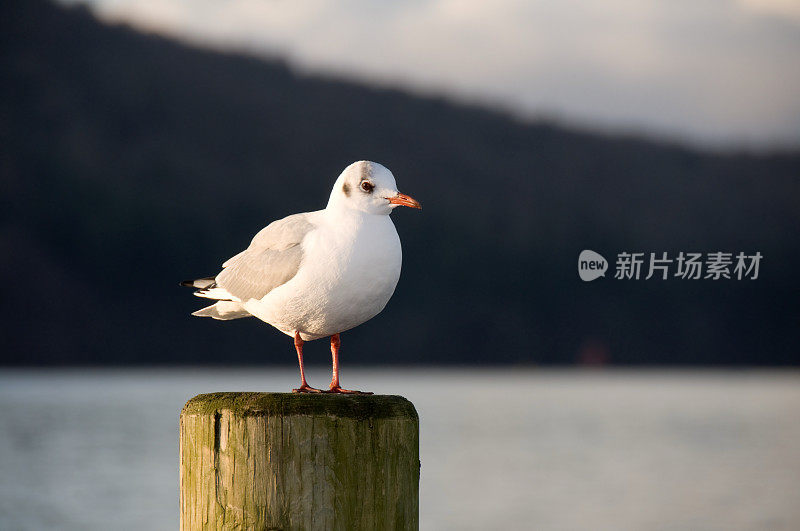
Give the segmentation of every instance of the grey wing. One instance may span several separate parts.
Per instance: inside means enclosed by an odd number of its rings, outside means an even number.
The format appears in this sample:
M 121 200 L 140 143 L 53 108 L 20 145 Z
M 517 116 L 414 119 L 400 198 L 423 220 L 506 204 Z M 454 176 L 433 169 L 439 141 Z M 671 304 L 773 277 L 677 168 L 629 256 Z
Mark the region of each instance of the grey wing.
M 253 239 L 248 249 L 225 262 L 223 271 L 216 277 L 216 285 L 243 302 L 252 299 L 260 299 L 277 287 L 291 280 L 296 274 L 303 260 L 302 240 L 314 227 L 307 214 L 296 214 L 272 223 L 257 234 Z

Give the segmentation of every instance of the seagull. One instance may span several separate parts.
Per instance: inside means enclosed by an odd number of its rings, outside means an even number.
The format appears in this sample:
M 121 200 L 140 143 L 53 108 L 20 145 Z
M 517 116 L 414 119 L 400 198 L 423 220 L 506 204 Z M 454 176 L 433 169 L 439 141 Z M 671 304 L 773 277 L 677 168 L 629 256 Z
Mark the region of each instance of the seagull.
M 398 191 L 393 174 L 384 165 L 368 161 L 358 161 L 349 165 L 337 178 L 325 209 L 291 215 L 271 223 L 255 235 L 248 248 L 224 262 L 220 273 L 213 277 L 184 281 L 181 285 L 197 288 L 194 295 L 217 301 L 191 315 L 222 320 L 229 320 L 254 316 L 293 338 L 299 364 L 301 384 L 293 393 L 363 393 L 340 387 L 338 357 L 341 343 L 340 334 L 365 322 L 381 312 L 392 296 L 400 276 L 402 256 L 400 239 L 389 215 L 398 205 L 421 209 L 419 201 Z M 303 343 L 329 336 L 332 355 L 332 378 L 328 391 L 310 387 L 305 376 L 303 361 Z

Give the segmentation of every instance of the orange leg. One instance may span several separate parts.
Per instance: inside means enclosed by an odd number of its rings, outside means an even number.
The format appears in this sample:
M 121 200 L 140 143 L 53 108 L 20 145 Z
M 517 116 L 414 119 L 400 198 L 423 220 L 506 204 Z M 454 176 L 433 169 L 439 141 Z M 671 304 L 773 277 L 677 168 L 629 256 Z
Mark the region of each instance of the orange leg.
M 301 385 L 298 389 L 293 389 L 293 393 L 304 393 L 309 392 L 316 393 L 323 392 L 319 389 L 313 388 L 307 383 L 304 372 L 303 355 L 303 341 L 300 337 L 299 332 L 295 331 L 294 344 L 297 352 L 300 370 L 301 381 Z
M 338 355 L 341 343 L 340 336 L 338 333 L 331 336 L 332 368 L 332 379 L 328 393 L 364 394 L 373 394 L 370 392 L 365 392 L 354 390 L 344 389 L 340 387 L 339 380 L 339 370 Z

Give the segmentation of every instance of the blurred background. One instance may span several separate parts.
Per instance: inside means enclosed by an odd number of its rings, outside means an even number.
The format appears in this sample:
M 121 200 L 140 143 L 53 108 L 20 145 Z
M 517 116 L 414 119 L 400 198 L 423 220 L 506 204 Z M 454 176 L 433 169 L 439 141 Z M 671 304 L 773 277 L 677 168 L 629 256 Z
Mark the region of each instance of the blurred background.
M 377 318 L 343 336 L 342 385 L 408 396 L 421 412 L 423 529 L 798 529 L 800 517 L 793 495 L 800 491 L 800 69 L 800 4 L 788 0 L 462 2 L 431 0 L 397 2 L 118 0 L 69 1 L 7 0 L 0 9 L 0 271 L 5 280 L 0 298 L 0 529 L 108 529 L 169 529 L 177 526 L 177 413 L 193 394 L 224 390 L 288 391 L 297 379 L 291 339 L 252 318 L 222 323 L 188 316 L 203 304 L 177 282 L 216 273 L 224 260 L 246 247 L 255 232 L 277 217 L 324 207 L 335 177 L 354 159 L 378 160 L 393 171 L 401 190 L 422 201 L 424 211 L 393 214 L 405 251 L 402 277 L 391 303 Z M 613 279 L 614 260 L 619 252 L 763 254 L 756 280 Z M 596 250 L 612 263 L 606 277 L 583 283 L 576 273 L 581 250 Z M 326 342 L 312 342 L 306 352 L 317 386 L 328 380 L 329 355 Z M 496 402 L 508 398 L 509 411 L 498 415 Z

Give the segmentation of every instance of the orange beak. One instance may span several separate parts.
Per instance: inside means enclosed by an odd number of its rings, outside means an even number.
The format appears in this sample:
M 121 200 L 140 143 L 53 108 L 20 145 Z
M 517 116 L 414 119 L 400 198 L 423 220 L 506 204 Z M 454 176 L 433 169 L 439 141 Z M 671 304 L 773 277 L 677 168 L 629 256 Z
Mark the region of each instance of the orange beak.
M 418 209 L 422 208 L 419 202 L 413 198 L 407 195 L 400 193 L 392 197 L 387 198 L 390 204 L 395 204 L 405 206 Z

